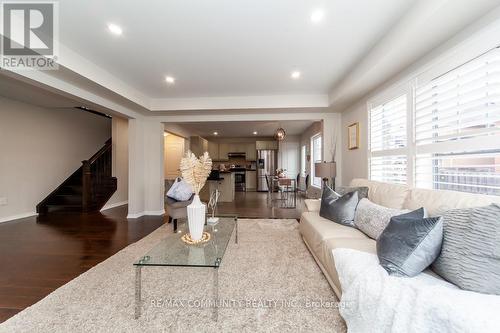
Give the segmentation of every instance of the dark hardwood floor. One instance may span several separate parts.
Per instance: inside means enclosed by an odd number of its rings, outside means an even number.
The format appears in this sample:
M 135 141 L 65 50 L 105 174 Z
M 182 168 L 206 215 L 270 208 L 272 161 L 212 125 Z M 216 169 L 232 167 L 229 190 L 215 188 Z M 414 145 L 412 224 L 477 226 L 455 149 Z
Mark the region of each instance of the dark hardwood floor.
M 151 216 L 127 220 L 127 205 L 100 213 L 88 214 L 50 214 L 45 217 L 30 217 L 0 224 L 0 322 L 3 322 L 18 312 L 40 300 L 53 291 L 124 248 L 149 234 L 167 221 L 168 217 L 155 217 Z M 296 209 L 269 207 L 266 193 L 237 192 L 235 202 L 218 204 L 218 212 L 226 214 L 237 214 L 241 217 L 258 218 L 299 218 L 302 210 L 303 200 L 298 200 Z

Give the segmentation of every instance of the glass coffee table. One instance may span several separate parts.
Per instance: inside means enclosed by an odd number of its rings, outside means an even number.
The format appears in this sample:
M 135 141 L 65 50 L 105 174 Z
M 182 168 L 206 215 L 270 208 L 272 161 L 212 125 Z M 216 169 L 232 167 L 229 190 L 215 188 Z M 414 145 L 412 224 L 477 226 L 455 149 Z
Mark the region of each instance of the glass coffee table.
M 214 279 L 214 319 L 217 320 L 218 314 L 218 270 L 230 239 L 235 229 L 235 243 L 238 244 L 238 218 L 234 215 L 227 215 L 225 216 L 219 216 L 219 221 L 215 226 L 205 225 L 204 231 L 209 232 L 211 236 L 210 240 L 206 243 L 195 245 L 188 245 L 181 240 L 181 236 L 188 232 L 187 227 L 187 223 L 181 232 L 170 234 L 160 242 L 146 254 L 134 263 L 136 279 L 135 284 L 135 319 L 141 316 L 142 303 L 141 298 L 141 276 L 143 267 L 152 266 L 161 266 L 166 267 L 173 266 L 192 267 L 209 268 L 213 269 Z

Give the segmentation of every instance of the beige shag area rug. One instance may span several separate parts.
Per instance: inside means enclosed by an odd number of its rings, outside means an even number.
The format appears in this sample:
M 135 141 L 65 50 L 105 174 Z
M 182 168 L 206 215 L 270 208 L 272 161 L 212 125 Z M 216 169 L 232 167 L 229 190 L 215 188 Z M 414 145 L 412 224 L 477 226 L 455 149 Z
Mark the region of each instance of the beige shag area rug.
M 0 332 L 231 332 L 281 332 L 285 331 L 302 332 L 345 332 L 346 328 L 337 308 L 337 300 L 327 282 L 300 237 L 296 220 L 261 219 L 239 219 L 239 244 L 234 244 L 234 233 L 224 257 L 219 272 L 219 299 L 227 303 L 219 311 L 217 323 L 213 319 L 213 308 L 201 306 L 203 302 L 212 298 L 213 286 L 213 270 L 208 268 L 162 267 L 143 267 L 143 306 L 142 315 L 138 320 L 134 320 L 134 283 L 135 279 L 133 262 L 144 254 L 171 231 L 171 227 L 163 226 L 141 240 L 129 246 L 55 291 L 39 302 L 23 311 L 0 325 Z

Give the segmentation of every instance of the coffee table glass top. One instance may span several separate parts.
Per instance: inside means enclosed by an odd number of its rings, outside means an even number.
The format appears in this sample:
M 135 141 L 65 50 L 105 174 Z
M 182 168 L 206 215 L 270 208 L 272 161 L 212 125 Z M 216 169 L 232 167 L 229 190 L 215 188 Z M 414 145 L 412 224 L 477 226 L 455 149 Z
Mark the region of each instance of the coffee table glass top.
M 158 244 L 142 257 L 133 264 L 139 266 L 179 266 L 212 267 L 218 267 L 222 259 L 238 219 L 236 216 L 225 216 L 219 217 L 219 221 L 215 226 L 205 225 L 204 231 L 209 232 L 211 236 L 210 240 L 206 243 L 195 245 L 190 245 L 183 242 L 181 238 L 184 234 L 188 232 L 187 223 L 179 228 L 179 232 L 169 235 L 158 243 Z

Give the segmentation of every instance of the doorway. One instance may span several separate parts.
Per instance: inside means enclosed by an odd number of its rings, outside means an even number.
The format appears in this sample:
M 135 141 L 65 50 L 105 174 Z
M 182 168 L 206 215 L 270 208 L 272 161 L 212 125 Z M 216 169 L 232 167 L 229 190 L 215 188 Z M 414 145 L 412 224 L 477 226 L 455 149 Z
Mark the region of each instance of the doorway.
M 165 143 L 164 166 L 165 169 L 164 172 L 165 179 L 174 179 L 180 176 L 180 162 L 184 154 L 185 144 L 185 139 L 179 136 L 166 132 L 165 131 L 164 137 Z

